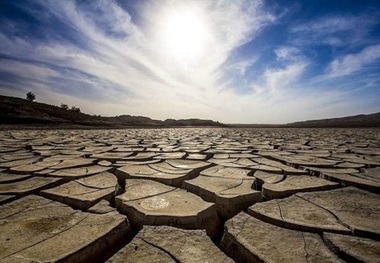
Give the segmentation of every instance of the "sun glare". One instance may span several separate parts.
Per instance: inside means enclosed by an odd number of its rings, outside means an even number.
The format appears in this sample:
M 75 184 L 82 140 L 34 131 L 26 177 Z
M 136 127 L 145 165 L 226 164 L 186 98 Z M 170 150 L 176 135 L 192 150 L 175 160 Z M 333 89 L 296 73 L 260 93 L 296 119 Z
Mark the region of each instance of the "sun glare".
M 161 21 L 159 31 L 159 37 L 163 46 L 165 53 L 173 58 L 187 63 L 197 61 L 204 53 L 209 38 L 209 34 L 207 24 L 201 12 L 195 8 L 186 8 L 180 9 L 171 10 L 165 14 Z

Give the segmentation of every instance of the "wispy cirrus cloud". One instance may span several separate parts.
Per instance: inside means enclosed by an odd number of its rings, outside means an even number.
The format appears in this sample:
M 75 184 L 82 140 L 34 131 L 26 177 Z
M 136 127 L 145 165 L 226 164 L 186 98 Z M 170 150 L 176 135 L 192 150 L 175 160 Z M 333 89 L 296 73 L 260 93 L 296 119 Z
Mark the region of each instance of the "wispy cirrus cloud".
M 347 54 L 341 57 L 334 59 L 330 64 L 328 70 L 328 77 L 339 77 L 346 76 L 359 71 L 365 67 L 370 65 L 380 60 L 380 45 L 375 45 L 371 46 L 365 48 L 357 53 L 351 54 Z
M 233 62 L 228 65 L 228 69 L 233 70 L 231 71 L 236 71 L 238 72 L 240 76 L 244 76 L 248 69 L 253 66 L 257 62 L 259 58 L 256 56 L 252 56 L 254 57 L 238 60 Z
M 18 63 L 20 67 L 7 67 L 4 71 L 29 80 L 30 83 L 38 82 L 42 94 L 44 90 L 54 90 L 58 94 L 76 96 L 87 99 L 89 86 L 93 87 L 92 92 L 100 94 L 96 98 L 103 101 L 124 104 L 123 112 L 117 112 L 113 114 L 122 113 L 143 114 L 158 118 L 173 117 L 173 112 L 192 114 L 191 105 L 185 101 L 178 101 L 178 96 L 199 101 L 201 109 L 209 111 L 207 101 L 210 95 L 220 90 L 216 83 L 218 74 L 223 74 L 223 66 L 235 48 L 249 41 L 267 24 L 276 19 L 269 13 L 265 12 L 261 1 L 212 1 L 205 3 L 192 1 L 202 12 L 207 12 L 210 21 L 207 25 L 212 29 L 209 45 L 205 49 L 203 57 L 194 64 L 186 65 L 172 57 L 160 46 L 156 34 L 151 34 L 149 30 L 160 31 L 154 27 L 164 14 L 161 7 L 176 8 L 182 4 L 177 1 L 165 1 L 158 4 L 151 0 L 141 7 L 141 12 L 147 14 L 145 24 L 141 25 L 134 24 L 128 12 L 121 8 L 116 1 L 97 0 L 89 2 L 71 1 L 37 1 L 20 7 L 46 27 L 60 25 L 61 29 L 54 33 L 48 29 L 45 33 L 45 40 L 40 42 L 29 32 L 24 32 L 26 36 L 0 35 L 2 42 L 2 54 L 15 59 L 28 59 Z M 71 87 L 66 88 L 60 84 L 65 83 Z M 240 70 L 244 70 L 245 65 L 240 65 Z M 98 109 L 101 113 L 107 106 Z M 8 31 L 12 31 L 9 25 Z
M 195 117 L 216 119 L 225 122 L 255 122 L 278 123 L 307 118 L 324 117 L 323 114 L 348 113 L 354 109 L 347 102 L 356 92 L 350 85 L 342 89 L 331 77 L 352 75 L 376 62 L 378 49 L 376 45 L 360 40 L 361 51 L 340 52 L 323 61 L 320 72 L 315 71 L 316 59 L 307 52 L 314 45 L 327 44 L 338 48 L 356 43 L 350 37 L 366 37 L 375 25 L 373 16 L 327 16 L 318 18 L 306 23 L 291 26 L 288 32 L 289 38 L 264 48 L 256 42 L 267 29 L 280 25 L 287 12 L 276 13 L 262 1 L 237 0 L 181 1 L 169 0 L 136 2 L 133 10 L 138 13 L 138 17 L 127 8 L 128 4 L 114 0 L 76 1 L 37 0 L 27 3 L 15 0 L 12 4 L 27 16 L 26 20 L 0 16 L 0 90 L 10 95 L 24 96 L 26 91 L 33 90 L 37 95 L 38 100 L 55 104 L 66 103 L 81 107 L 83 111 L 93 114 L 112 115 L 124 114 L 143 115 L 158 119 Z M 202 45 L 198 45 L 191 37 L 194 32 L 178 32 L 187 42 L 180 39 L 169 39 L 181 42 L 185 47 L 168 48 L 167 39 L 163 39 L 168 16 L 177 12 L 198 16 L 194 23 L 201 23 Z M 374 77 L 363 82 L 370 89 L 378 84 L 378 79 Z M 363 96 L 355 101 L 355 107 L 360 108 L 368 98 Z M 324 109 L 317 108 L 322 104 L 315 99 L 324 97 Z M 318 74 L 322 75 L 318 83 L 312 79 Z M 289 29 L 288 25 L 283 26 L 280 30 Z M 361 31 L 355 25 L 360 22 Z
M 299 48 L 291 46 L 283 46 L 274 50 L 274 52 L 276 55 L 278 60 L 283 61 L 293 61 L 301 59 L 301 51 Z
M 339 47 L 350 45 L 361 45 L 369 42 L 368 36 L 370 33 L 378 24 L 380 17 L 378 13 L 369 14 L 365 13 L 358 15 L 331 15 L 317 18 L 311 21 L 295 25 L 290 28 L 290 31 L 293 43 L 297 45 L 327 45 Z
M 266 70 L 264 75 L 265 77 L 265 86 L 270 88 L 271 93 L 275 93 L 282 87 L 289 87 L 289 84 L 293 84 L 297 82 L 302 75 L 308 63 L 304 62 L 297 62 L 299 63 L 294 63 L 288 64 L 285 68 L 281 69 L 270 69 Z

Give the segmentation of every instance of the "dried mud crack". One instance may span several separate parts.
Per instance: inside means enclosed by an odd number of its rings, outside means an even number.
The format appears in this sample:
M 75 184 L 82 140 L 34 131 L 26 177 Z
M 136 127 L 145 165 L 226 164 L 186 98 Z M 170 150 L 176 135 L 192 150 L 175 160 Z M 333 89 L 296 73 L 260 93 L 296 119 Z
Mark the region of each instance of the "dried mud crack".
M 258 129 L 182 128 L 176 129 L 83 130 L 46 130 L 0 131 L 0 262 L 239 262 L 380 262 L 380 129 Z

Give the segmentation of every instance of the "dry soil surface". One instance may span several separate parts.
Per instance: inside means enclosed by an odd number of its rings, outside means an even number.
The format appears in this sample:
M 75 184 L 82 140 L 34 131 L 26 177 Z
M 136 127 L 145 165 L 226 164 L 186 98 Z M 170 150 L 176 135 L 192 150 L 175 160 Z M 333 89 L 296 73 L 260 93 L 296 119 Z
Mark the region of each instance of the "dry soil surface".
M 251 129 L 229 128 L 179 128 L 175 129 L 81 130 L 18 130 L 0 131 L 0 262 L 256 262 L 380 262 L 380 129 Z

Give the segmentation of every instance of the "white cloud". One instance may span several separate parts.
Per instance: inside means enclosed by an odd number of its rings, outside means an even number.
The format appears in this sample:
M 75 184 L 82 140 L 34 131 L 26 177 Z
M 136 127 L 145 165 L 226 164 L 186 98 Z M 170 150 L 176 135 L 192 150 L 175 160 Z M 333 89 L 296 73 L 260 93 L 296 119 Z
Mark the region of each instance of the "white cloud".
M 258 60 L 259 59 L 257 56 L 253 56 L 253 57 L 236 61 L 228 65 L 228 69 L 233 71 L 237 71 L 238 72 L 240 76 L 244 76 L 247 70 L 248 69 L 254 65 Z
M 300 58 L 300 54 L 301 52 L 298 48 L 290 46 L 283 46 L 274 50 L 274 52 L 276 55 L 278 60 L 285 61 L 292 61 L 297 60 Z
M 143 13 L 147 23 L 142 29 L 150 44 L 148 48 L 151 54 L 150 59 L 155 61 L 173 77 L 178 81 L 194 87 L 215 87 L 219 75 L 224 75 L 223 71 L 230 66 L 226 63 L 234 50 L 238 47 L 250 41 L 268 24 L 274 21 L 275 17 L 269 13 L 265 12 L 262 1 L 249 1 L 245 0 L 233 1 L 220 0 L 212 1 L 172 1 L 168 0 L 163 2 L 149 2 L 149 5 L 143 5 Z M 209 32 L 206 42 L 198 59 L 189 62 L 183 59 L 179 59 L 172 55 L 171 51 L 161 45 L 160 39 L 161 35 L 160 22 L 169 11 L 166 9 L 173 10 L 190 9 L 198 15 L 204 21 L 205 31 Z M 247 63 L 254 63 L 249 59 L 239 66 L 242 69 L 248 66 Z
M 80 83 L 92 84 L 95 92 L 103 92 L 106 102 L 112 96 L 122 97 L 125 102 L 115 114 L 129 113 L 150 116 L 156 118 L 180 117 L 184 115 L 197 116 L 198 111 L 204 112 L 201 117 L 207 117 L 207 112 L 213 111 L 210 107 L 219 107 L 214 103 L 209 103 L 210 99 L 221 90 L 217 79 L 229 67 L 226 63 L 232 51 L 255 37 L 265 25 L 273 22 L 275 17 L 265 11 L 262 2 L 245 0 L 233 1 L 218 0 L 205 2 L 199 1 L 191 1 L 201 12 L 206 13 L 207 25 L 210 29 L 209 41 L 201 58 L 193 63 L 185 65 L 179 61 L 167 56 L 164 49 L 159 46 L 159 39 L 148 30 L 159 32 L 160 28 L 153 28 L 165 14 L 165 8 L 180 9 L 184 2 L 176 1 L 147 1 L 140 11 L 147 15 L 140 25 L 134 24 L 129 14 L 113 1 L 98 0 L 84 4 L 73 1 L 35 1 L 32 8 L 26 5 L 25 9 L 41 19 L 47 19 L 46 24 L 51 19 L 58 20 L 77 32 L 79 45 L 51 40 L 32 44 L 26 39 L 13 39 L 2 36 L 6 41 L 4 53 L 14 57 L 23 58 L 39 63 L 58 66 L 54 73 L 62 75 L 56 77 Z M 76 69 L 98 79 L 87 81 L 85 75 L 67 75 L 60 71 L 65 68 Z M 105 81 L 109 86 L 109 90 L 96 90 L 97 84 L 93 81 Z M 242 72 L 255 61 L 247 61 L 235 66 Z M 123 91 L 112 92 L 119 87 L 123 87 L 129 96 L 122 96 Z M 96 107 L 94 111 L 102 112 L 108 107 L 107 103 L 102 107 Z M 39 76 L 42 81 L 49 83 L 51 76 Z M 82 87 L 78 85 L 77 92 L 72 88 L 71 96 L 77 95 Z M 44 11 L 44 16 L 39 16 L 42 7 Z M 46 85 L 45 90 L 55 90 Z M 197 111 L 194 107 L 193 101 L 197 102 Z M 65 89 L 57 91 L 64 95 Z M 28 67 L 35 67 L 27 61 Z
M 330 17 L 323 17 L 319 18 L 314 21 L 308 22 L 304 24 L 298 25 L 291 28 L 291 32 L 307 32 L 326 33 L 328 34 L 341 31 L 354 30 L 357 25 L 354 24 L 360 18 L 349 16 L 350 17 L 338 16 L 334 16 Z
M 369 42 L 368 35 L 371 30 L 378 24 L 379 18 L 378 14 L 369 14 L 365 13 L 356 16 L 352 15 L 340 15 L 320 17 L 316 19 L 300 24 L 294 26 L 290 28 L 290 32 L 292 35 L 292 43 L 302 46 L 306 44 L 314 45 L 319 44 L 323 44 L 338 47 L 351 45 L 355 46 L 364 44 Z
M 286 66 L 286 68 L 282 69 L 270 69 L 266 70 L 264 74 L 266 83 L 265 82 L 265 86 L 269 88 L 269 89 L 272 93 L 276 93 L 279 90 L 283 89 L 283 87 L 288 87 L 290 83 L 291 84 L 296 83 L 304 71 L 308 63 L 304 62 L 296 62 L 298 63 L 293 63 Z
M 255 68 L 260 54 L 250 54 L 242 59 L 234 57 L 236 49 L 251 41 L 267 26 L 275 22 L 277 17 L 267 11 L 262 1 L 236 0 L 186 1 L 195 6 L 204 21 L 208 34 L 200 54 L 197 59 L 184 62 L 163 47 L 156 27 L 168 10 L 183 6 L 185 1 L 165 0 L 161 1 L 146 1 L 140 5 L 141 11 L 140 24 L 135 24 L 130 15 L 114 1 L 101 0 L 84 2 L 77 1 L 49 1 L 35 0 L 32 9 L 26 4 L 25 10 L 32 13 L 44 23 L 50 24 L 51 20 L 58 20 L 75 32 L 75 41 L 68 41 L 60 36 L 45 40 L 33 39 L 32 34 L 28 38 L 14 37 L 0 33 L 2 53 L 20 60 L 9 64 L 1 60 L 0 71 L 14 74 L 22 78 L 33 77 L 29 87 L 36 89 L 37 99 L 58 105 L 62 103 L 74 105 L 91 114 L 112 115 L 124 114 L 143 115 L 158 119 L 173 118 L 188 118 L 192 117 L 213 119 L 231 123 L 281 123 L 298 119 L 308 114 L 309 118 L 321 114 L 317 97 L 324 97 L 326 102 L 332 105 L 337 98 L 347 98 L 342 92 L 334 90 L 310 92 L 311 87 L 300 87 L 300 82 L 309 63 L 296 47 L 288 46 L 279 47 L 275 53 L 281 65 L 272 66 L 262 71 L 257 71 L 257 75 L 250 74 L 251 79 L 245 77 L 248 68 Z M 238 92 L 242 83 L 233 82 L 229 77 L 231 71 L 237 72 L 250 90 L 243 94 Z M 342 59 L 337 62 L 337 66 L 352 64 Z M 20 94 L 19 90 L 15 90 L 14 94 Z M 96 100 L 91 94 L 96 93 Z M 299 32 L 306 29 L 298 28 Z M 338 107 L 332 106 L 332 111 Z
M 375 62 L 380 60 L 380 45 L 373 46 L 367 47 L 358 53 L 354 54 L 349 54 L 342 57 L 334 60 L 330 63 L 329 67 L 328 76 L 331 77 L 337 77 L 346 76 L 361 70 L 365 67 Z
M 14 74 L 20 77 L 21 78 L 32 78 L 37 80 L 41 79 L 45 79 L 59 76 L 59 73 L 45 66 L 41 65 L 35 65 L 22 62 L 8 60 L 6 63 L 0 63 L 0 70 L 1 72 Z

